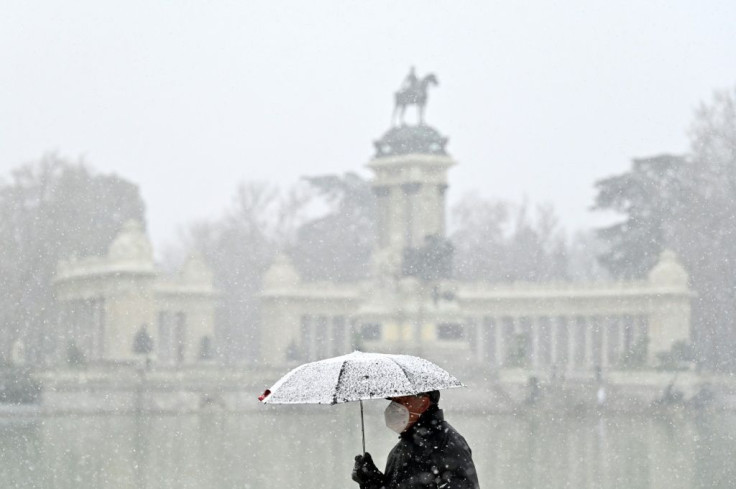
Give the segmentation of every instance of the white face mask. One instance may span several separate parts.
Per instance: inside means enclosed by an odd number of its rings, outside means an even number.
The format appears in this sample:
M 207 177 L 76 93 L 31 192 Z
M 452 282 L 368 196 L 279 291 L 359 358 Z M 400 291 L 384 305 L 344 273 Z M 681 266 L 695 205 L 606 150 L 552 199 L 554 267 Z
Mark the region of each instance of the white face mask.
M 397 433 L 402 433 L 406 428 L 409 422 L 410 414 L 408 408 L 398 402 L 392 401 L 387 407 L 384 413 L 386 426 Z

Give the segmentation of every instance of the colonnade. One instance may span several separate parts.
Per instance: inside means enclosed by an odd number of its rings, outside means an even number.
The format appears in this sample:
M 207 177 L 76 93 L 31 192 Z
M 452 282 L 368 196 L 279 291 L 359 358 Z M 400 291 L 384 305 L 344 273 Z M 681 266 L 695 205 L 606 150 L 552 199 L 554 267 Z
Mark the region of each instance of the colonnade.
M 553 367 L 563 370 L 569 370 L 613 367 L 629 361 L 635 361 L 635 355 L 643 355 L 642 361 L 646 359 L 646 347 L 649 325 L 647 315 L 628 315 L 590 316 L 577 315 L 573 316 L 485 316 L 468 320 L 466 327 L 466 336 L 475 355 L 482 362 L 497 367 L 507 367 L 522 366 L 536 368 Z
M 484 364 L 499 368 L 523 367 L 538 368 L 556 368 L 559 372 L 621 366 L 627 362 L 646 361 L 649 322 L 647 315 L 581 315 L 561 316 L 487 316 L 468 318 L 462 327 L 463 333 L 456 338 L 438 338 L 433 341 L 440 345 L 444 341 L 466 342 L 474 357 Z M 375 329 L 375 334 L 360 339 L 379 345 L 383 339 L 380 324 L 355 324 L 343 315 L 303 315 L 301 319 L 299 341 L 289 353 L 292 359 L 314 360 L 342 354 L 350 350 L 354 333 L 363 336 Z M 359 325 L 361 331 L 354 331 Z

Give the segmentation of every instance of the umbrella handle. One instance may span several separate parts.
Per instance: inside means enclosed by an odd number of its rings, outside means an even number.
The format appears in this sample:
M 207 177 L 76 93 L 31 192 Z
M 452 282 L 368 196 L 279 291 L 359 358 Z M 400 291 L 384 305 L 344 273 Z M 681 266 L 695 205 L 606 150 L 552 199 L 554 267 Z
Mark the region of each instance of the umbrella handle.
M 362 440 L 362 444 L 363 454 L 365 455 L 366 451 L 365 446 L 365 434 L 364 423 L 364 419 L 363 404 L 361 399 L 360 401 L 360 406 L 361 422 Z

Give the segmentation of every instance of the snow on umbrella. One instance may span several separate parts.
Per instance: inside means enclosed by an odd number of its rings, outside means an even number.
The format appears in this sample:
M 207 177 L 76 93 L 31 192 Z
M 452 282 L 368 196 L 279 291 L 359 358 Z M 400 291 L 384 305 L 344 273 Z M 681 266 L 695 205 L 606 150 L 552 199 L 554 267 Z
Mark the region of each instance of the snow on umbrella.
M 365 353 L 357 351 L 350 354 L 304 364 L 290 371 L 259 397 L 262 402 L 273 404 L 334 404 L 355 401 L 360 401 L 361 411 L 361 426 L 363 438 L 363 450 L 365 453 L 365 439 L 362 400 L 379 399 L 417 394 L 435 390 L 462 387 L 462 383 L 446 371 L 430 361 L 415 356 L 372 353 Z

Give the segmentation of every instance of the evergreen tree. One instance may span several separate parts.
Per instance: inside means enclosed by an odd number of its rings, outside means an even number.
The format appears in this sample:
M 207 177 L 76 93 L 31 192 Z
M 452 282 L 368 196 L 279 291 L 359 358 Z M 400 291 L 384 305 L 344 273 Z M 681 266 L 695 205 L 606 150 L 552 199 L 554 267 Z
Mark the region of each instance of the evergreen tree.
M 292 252 L 295 264 L 304 277 L 311 280 L 352 281 L 366 277 L 370 269 L 371 254 L 375 243 L 375 199 L 369 182 L 355 173 L 347 173 L 343 175 L 328 175 L 304 178 L 327 208 L 327 212 L 320 216 L 307 221 L 299 228 Z
M 601 237 L 608 242 L 610 249 L 601 256 L 601 261 L 615 277 L 642 277 L 653 265 L 662 249 L 671 248 L 677 253 L 690 275 L 690 285 L 696 293 L 693 303 L 693 332 L 699 359 L 715 368 L 735 370 L 736 362 L 733 352 L 736 347 L 736 91 L 716 93 L 709 104 L 702 104 L 695 117 L 691 130 L 691 153 L 686 156 L 664 155 L 647 159 L 635 160 L 631 170 L 623 174 L 605 179 L 597 183 L 598 192 L 595 208 L 615 211 L 624 216 L 622 221 L 599 231 Z
M 684 157 L 665 154 L 654 157 L 634 160 L 631 170 L 623 174 L 606 178 L 596 183 L 597 192 L 594 208 L 598 210 L 612 210 L 624 216 L 623 220 L 598 231 L 598 236 L 609 244 L 609 248 L 600 256 L 600 261 L 614 276 L 622 278 L 642 278 L 656 263 L 663 248 L 672 245 L 681 202 L 684 195 L 683 182 L 683 170 L 687 163 Z

